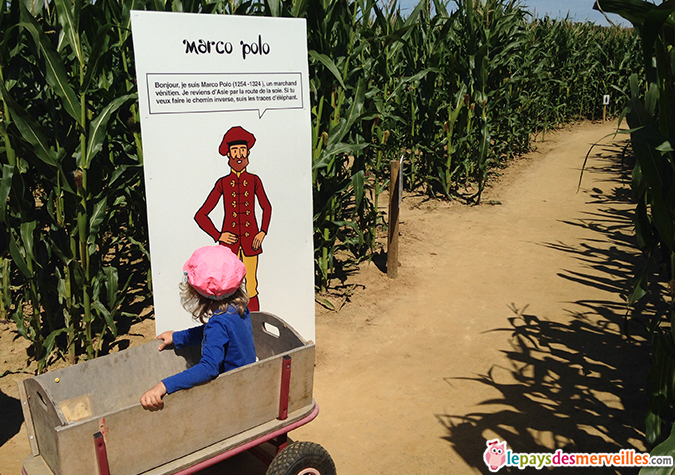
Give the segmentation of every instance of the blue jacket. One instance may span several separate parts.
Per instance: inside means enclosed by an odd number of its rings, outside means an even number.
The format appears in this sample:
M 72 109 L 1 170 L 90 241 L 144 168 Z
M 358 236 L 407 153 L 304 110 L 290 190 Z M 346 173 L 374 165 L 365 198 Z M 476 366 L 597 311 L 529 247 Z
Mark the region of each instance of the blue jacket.
M 177 374 L 162 380 L 169 394 L 181 389 L 186 389 L 213 379 L 222 373 L 256 361 L 256 356 L 249 310 L 246 308 L 244 315 L 240 316 L 234 307 L 230 306 L 227 311 L 213 314 L 206 324 L 173 333 L 173 341 L 176 348 L 202 344 L 202 356 L 199 363 Z

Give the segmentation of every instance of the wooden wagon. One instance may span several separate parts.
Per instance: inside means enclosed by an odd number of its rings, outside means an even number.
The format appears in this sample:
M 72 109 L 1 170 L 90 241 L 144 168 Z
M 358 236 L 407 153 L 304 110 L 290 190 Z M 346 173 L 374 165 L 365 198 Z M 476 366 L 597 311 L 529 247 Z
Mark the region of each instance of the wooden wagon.
M 163 410 L 149 411 L 140 406 L 139 397 L 158 381 L 196 364 L 200 358 L 200 347 L 158 350 L 159 342 L 154 342 L 25 380 L 18 384 L 32 452 L 24 461 L 23 475 L 163 475 L 192 473 L 265 442 L 272 442 L 279 449 L 267 472 L 276 475 L 335 474 L 335 467 L 327 452 L 316 444 L 303 442 L 287 445 L 286 433 L 316 418 L 319 409 L 313 398 L 314 343 L 306 341 L 281 319 L 268 313 L 255 312 L 251 314 L 258 362 L 222 374 L 211 382 L 165 396 Z

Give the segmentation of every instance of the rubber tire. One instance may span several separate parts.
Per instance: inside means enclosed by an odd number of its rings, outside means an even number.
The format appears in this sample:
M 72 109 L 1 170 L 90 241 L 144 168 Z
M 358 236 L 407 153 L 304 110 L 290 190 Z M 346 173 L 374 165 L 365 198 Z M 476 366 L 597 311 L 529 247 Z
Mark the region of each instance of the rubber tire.
M 321 445 L 311 442 L 293 442 L 286 447 L 283 451 L 276 455 L 265 474 L 268 475 L 302 475 L 306 469 L 314 469 L 314 472 L 308 470 L 308 474 L 317 472 L 321 475 L 336 475 L 336 468 L 334 463 L 328 452 Z

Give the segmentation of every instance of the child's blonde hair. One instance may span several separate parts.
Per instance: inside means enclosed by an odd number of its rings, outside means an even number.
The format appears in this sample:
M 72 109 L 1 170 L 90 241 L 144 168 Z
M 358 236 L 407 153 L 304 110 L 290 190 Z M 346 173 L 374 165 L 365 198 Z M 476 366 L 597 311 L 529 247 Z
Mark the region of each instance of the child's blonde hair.
M 234 306 L 241 317 L 248 306 L 250 300 L 243 283 L 230 297 L 219 300 L 211 299 L 200 294 L 187 282 L 179 283 L 181 303 L 185 310 L 192 314 L 194 320 L 198 321 L 205 324 L 213 314 L 219 311 L 226 311 L 230 305 Z

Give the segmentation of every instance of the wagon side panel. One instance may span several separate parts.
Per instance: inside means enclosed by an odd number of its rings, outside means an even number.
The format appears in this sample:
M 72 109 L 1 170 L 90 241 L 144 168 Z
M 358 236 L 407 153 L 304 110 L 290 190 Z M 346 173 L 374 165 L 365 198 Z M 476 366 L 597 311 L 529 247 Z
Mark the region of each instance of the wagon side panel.
M 70 423 L 113 412 L 137 403 L 141 394 L 159 380 L 183 370 L 199 361 L 201 355 L 199 346 L 158 351 L 159 342 L 153 342 L 35 377 L 43 387 L 49 389 Z M 133 377 L 129 376 L 133 370 Z
M 289 398 L 289 412 L 293 412 L 313 404 L 313 382 L 315 358 L 315 345 L 311 344 L 289 353 L 292 359 Z
M 24 383 L 28 405 L 33 423 L 34 434 L 40 454 L 46 463 L 54 473 L 60 474 L 60 461 L 58 453 L 58 446 L 55 434 L 57 428 L 66 424 L 65 418 L 61 412 L 50 391 L 34 379 L 28 379 Z
M 252 328 L 256 347 L 256 353 L 260 360 L 289 351 L 293 349 L 303 347 L 307 342 L 291 327 L 280 318 L 272 314 L 264 312 L 252 312 L 251 315 Z
M 57 475 L 72 475 L 93 474 L 99 474 L 99 469 L 97 461 L 94 435 L 101 430 L 99 421 L 95 420 L 91 420 L 77 424 L 60 427 L 56 430 L 56 437 L 58 444 L 60 464 L 60 472 L 53 472 Z
M 164 409 L 153 412 L 147 411 L 138 405 L 105 416 L 106 445 L 110 471 L 116 475 L 135 475 L 184 456 L 256 426 L 275 419 L 278 415 L 281 366 L 281 357 L 275 357 L 267 360 L 231 371 L 206 384 L 166 396 Z M 97 427 L 87 422 L 72 425 L 68 430 L 72 430 L 72 440 L 92 440 Z M 75 436 L 75 428 L 84 432 Z
M 17 384 L 21 402 L 22 410 L 26 424 L 26 428 L 32 455 L 35 456 L 39 455 L 39 451 L 36 438 L 35 437 L 35 431 L 31 411 L 28 404 L 28 398 L 24 381 L 19 381 Z

